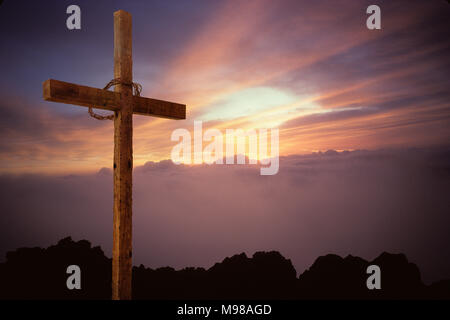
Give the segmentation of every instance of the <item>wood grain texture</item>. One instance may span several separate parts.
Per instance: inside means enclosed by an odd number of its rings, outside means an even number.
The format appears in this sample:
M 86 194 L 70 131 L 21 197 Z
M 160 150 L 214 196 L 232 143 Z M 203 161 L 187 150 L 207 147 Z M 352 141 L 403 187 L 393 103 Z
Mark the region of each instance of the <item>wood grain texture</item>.
M 75 84 L 52 79 L 48 79 L 43 84 L 43 96 L 44 100 L 49 101 L 88 107 L 93 105 L 96 108 L 113 111 L 118 111 L 120 108 L 121 93 Z M 164 118 L 178 120 L 186 119 L 186 105 L 176 103 L 167 101 L 143 97 L 133 96 L 132 100 L 133 110 L 134 114 Z
M 48 79 L 43 84 L 43 98 L 47 101 L 78 105 L 87 107 L 95 105 L 97 108 L 114 111 L 119 110 L 120 94 L 115 94 L 114 92 L 65 82 L 51 79 Z
M 156 117 L 164 118 L 176 120 L 181 120 L 186 119 L 186 105 L 156 99 L 134 96 L 133 97 L 133 112 L 134 114 L 155 116 Z
M 115 87 L 115 92 L 120 93 L 120 109 L 115 111 L 114 124 L 114 204 L 113 251 L 112 280 L 112 299 L 117 300 L 128 300 L 132 298 L 132 291 L 131 287 L 132 281 L 132 170 L 133 166 L 132 145 L 132 125 L 133 103 L 132 87 L 120 84 Z M 114 77 L 119 78 L 126 83 L 132 83 L 132 26 L 131 15 L 122 9 L 114 13 Z
M 110 110 L 114 112 L 114 173 L 113 177 L 114 183 L 113 242 L 112 285 L 112 298 L 116 300 L 132 299 L 132 171 L 133 167 L 132 142 L 132 124 L 133 114 L 153 116 L 178 120 L 186 118 L 186 105 L 160 100 L 134 96 L 131 88 L 132 78 L 132 15 L 122 10 L 114 12 L 114 77 L 121 79 L 124 84 L 116 84 L 114 92 L 51 79 L 43 82 L 43 100 Z

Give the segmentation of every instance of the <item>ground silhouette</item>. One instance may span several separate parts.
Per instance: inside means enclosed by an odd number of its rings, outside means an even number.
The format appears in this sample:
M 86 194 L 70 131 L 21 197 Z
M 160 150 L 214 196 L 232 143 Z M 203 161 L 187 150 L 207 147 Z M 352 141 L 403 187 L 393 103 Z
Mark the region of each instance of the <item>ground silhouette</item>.
M 408 261 L 405 255 L 384 253 L 371 262 L 358 257 L 348 256 L 344 258 L 331 254 L 317 258 L 313 265 L 298 277 L 291 262 L 276 251 L 270 252 L 256 252 L 250 259 L 244 253 L 227 258 L 208 269 L 200 268 L 186 268 L 178 271 L 169 267 L 154 269 L 146 268 L 142 265 L 133 269 L 133 299 L 140 299 L 450 299 L 450 280 L 439 281 L 429 286 L 423 284 L 418 267 Z M 0 299 L 111 299 L 111 259 L 107 258 L 100 247 L 91 247 L 90 242 L 83 240 L 76 242 L 68 237 L 59 241 L 57 245 L 46 248 L 21 248 L 6 254 L 6 262 L 0 264 Z M 381 290 L 368 290 L 366 286 L 366 269 L 369 264 L 377 264 L 382 269 Z M 78 265 L 81 270 L 81 290 L 68 290 L 66 286 L 66 267 L 73 264 Z

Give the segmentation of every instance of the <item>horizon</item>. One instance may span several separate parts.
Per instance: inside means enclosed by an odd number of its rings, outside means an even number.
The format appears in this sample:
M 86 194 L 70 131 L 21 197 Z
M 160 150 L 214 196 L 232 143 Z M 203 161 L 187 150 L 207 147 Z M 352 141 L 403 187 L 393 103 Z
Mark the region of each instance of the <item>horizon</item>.
M 263 253 L 265 254 L 278 253 L 283 258 L 292 263 L 292 258 L 282 255 L 279 251 L 273 250 L 259 251 L 255 251 L 250 253 L 245 251 L 234 253 L 208 265 L 197 265 L 181 266 L 177 268 L 169 265 L 164 265 L 153 267 L 142 264 L 137 264 L 133 263 L 133 268 L 141 268 L 141 266 L 147 269 L 155 270 L 167 268 L 171 268 L 175 271 L 180 271 L 195 268 L 203 269 L 207 271 L 216 265 L 222 263 L 228 259 L 237 256 L 244 256 L 249 259 L 253 258 L 255 254 Z M 311 265 L 300 271 L 292 264 L 292 266 L 296 272 L 296 276 L 297 278 L 310 268 L 320 257 L 328 256 L 330 255 L 345 259 L 349 257 L 358 257 L 367 261 L 368 262 L 375 260 L 384 254 L 395 255 L 404 255 L 410 263 L 414 263 L 419 269 L 421 277 L 420 281 L 424 281 L 420 266 L 416 262 L 412 261 L 402 252 L 389 252 L 383 251 L 369 259 L 364 258 L 350 254 L 343 256 L 331 252 L 323 255 L 317 256 Z M 86 241 L 90 244 L 90 249 L 99 248 L 107 259 L 112 259 L 112 256 L 108 255 L 102 247 L 101 244 L 92 243 L 89 239 L 74 239 L 72 236 L 68 235 L 43 248 L 39 247 L 32 247 L 34 248 L 47 249 L 51 247 L 57 247 L 60 242 L 71 241 L 76 244 Z M 8 253 L 16 251 L 20 249 L 33 249 L 30 247 L 21 247 L 8 251 Z M 427 285 L 443 280 L 449 280 L 447 279 L 439 279 L 436 281 L 432 281 L 428 283 L 423 282 Z M 0 257 L 0 263 L 7 262 L 7 258 L 5 254 L 3 261 Z
M 435 145 L 424 147 L 417 146 L 395 147 L 390 147 L 374 149 L 346 149 L 338 150 L 334 149 L 316 150 L 306 153 L 300 153 L 281 155 L 278 157 L 279 161 L 286 160 L 297 157 L 304 157 L 331 154 L 343 155 L 348 153 L 359 152 L 375 153 L 380 152 L 405 152 L 412 151 L 435 152 L 450 150 L 450 144 L 443 144 L 441 145 Z M 226 166 L 233 166 L 237 165 L 245 167 L 257 167 L 262 165 L 261 160 L 255 159 L 257 162 L 253 164 L 249 162 L 249 157 L 245 154 L 236 154 L 232 157 L 222 156 L 223 163 L 208 163 L 204 161 L 201 163 L 182 163 L 175 163 L 170 157 L 161 159 L 156 161 L 150 160 L 142 164 L 133 167 L 133 169 L 139 171 L 148 166 L 170 163 L 170 165 L 189 168 L 204 168 L 213 167 L 221 165 Z M 88 175 L 106 173 L 112 174 L 114 169 L 110 166 L 105 166 L 103 167 L 94 168 L 84 171 L 72 171 L 68 172 L 64 170 L 49 172 L 44 170 L 36 169 L 36 171 L 22 172 L 0 172 L 0 176 L 19 176 L 23 175 L 27 176 L 32 175 L 55 176 Z M 245 160 L 245 163 L 241 164 L 237 163 L 238 156 L 242 156 Z M 227 164 L 226 161 L 227 158 L 234 158 L 235 163 Z

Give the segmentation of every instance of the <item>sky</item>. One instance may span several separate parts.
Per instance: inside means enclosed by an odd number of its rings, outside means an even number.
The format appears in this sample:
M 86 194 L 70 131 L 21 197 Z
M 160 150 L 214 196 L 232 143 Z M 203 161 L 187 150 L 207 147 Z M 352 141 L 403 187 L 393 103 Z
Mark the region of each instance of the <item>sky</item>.
M 446 1 L 380 1 L 382 30 L 368 30 L 366 25 L 368 1 L 189 1 L 78 1 L 81 11 L 81 30 L 67 30 L 66 25 L 66 9 L 71 1 L 18 1 L 4 1 L 0 13 L 0 33 L 3 44 L 0 56 L 4 76 L 0 80 L 1 108 L 4 115 L 1 120 L 0 171 L 4 173 L 41 173 L 92 172 L 111 165 L 113 150 L 113 124 L 110 120 L 101 122 L 87 116 L 87 108 L 42 101 L 42 82 L 49 78 L 101 88 L 113 77 L 113 12 L 119 9 L 128 10 L 133 16 L 133 49 L 134 81 L 143 84 L 143 96 L 187 104 L 187 120 L 177 121 L 135 115 L 134 120 L 134 165 L 142 165 L 147 162 L 168 159 L 175 143 L 170 140 L 170 135 L 177 127 L 193 131 L 193 120 L 202 120 L 204 129 L 249 128 L 280 128 L 280 155 L 303 154 L 331 149 L 338 150 L 372 149 L 403 146 L 433 146 L 447 143 L 450 131 L 449 120 L 450 54 L 448 17 L 450 9 Z
M 293 0 L 205 1 L 114 1 L 98 0 L 44 1 L 4 0 L 0 7 L 0 98 L 0 173 L 2 246 L 0 254 L 19 246 L 48 245 L 69 234 L 102 245 L 110 256 L 112 232 L 112 198 L 113 122 L 91 119 L 85 107 L 43 101 L 41 84 L 49 78 L 100 88 L 113 78 L 113 12 L 122 8 L 133 16 L 133 78 L 143 86 L 142 96 L 187 104 L 187 119 L 178 121 L 135 115 L 133 119 L 135 262 L 153 266 L 208 266 L 227 255 L 258 250 L 278 250 L 293 261 L 299 273 L 319 255 L 332 252 L 373 258 L 383 251 L 405 252 L 424 269 L 428 281 L 450 276 L 450 257 L 442 253 L 442 243 L 448 243 L 449 182 L 450 94 L 450 5 L 445 0 L 413 1 L 358 0 L 308 1 Z M 279 128 L 280 171 L 272 177 L 260 177 L 258 166 L 174 166 L 171 161 L 171 132 L 182 127 L 192 132 L 195 121 L 203 121 L 204 130 Z M 81 30 L 66 29 L 66 8 L 73 3 L 81 7 Z M 381 9 L 381 30 L 368 30 L 366 8 L 375 2 Z

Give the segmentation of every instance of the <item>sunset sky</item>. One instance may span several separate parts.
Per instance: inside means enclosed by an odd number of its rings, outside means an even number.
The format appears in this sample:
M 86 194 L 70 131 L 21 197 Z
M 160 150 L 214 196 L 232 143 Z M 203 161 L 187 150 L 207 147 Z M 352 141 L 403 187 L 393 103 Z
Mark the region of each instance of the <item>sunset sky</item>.
M 113 12 L 120 8 L 133 14 L 134 80 L 143 85 L 143 95 L 187 104 L 187 121 L 175 121 L 134 115 L 134 165 L 138 166 L 150 161 L 169 159 L 174 142 L 170 141 L 170 133 L 177 128 L 193 130 L 193 120 L 204 120 L 203 128 L 280 128 L 280 155 L 303 154 L 331 149 L 338 150 L 373 149 L 403 146 L 432 146 L 447 143 L 450 135 L 449 75 L 450 69 L 450 55 L 448 15 L 450 6 L 444 1 L 379 1 L 382 11 L 382 30 L 368 30 L 365 24 L 368 1 L 83 1 L 79 0 L 82 16 L 82 30 L 70 31 L 65 27 L 66 9 L 71 1 L 5 1 L 0 10 L 1 60 L 3 76 L 0 80 L 1 110 L 0 171 L 4 173 L 42 172 L 57 173 L 95 171 L 103 167 L 111 167 L 113 146 L 113 123 L 109 121 L 100 122 L 88 116 L 86 108 L 42 101 L 42 81 L 51 78 L 100 88 L 113 78 Z
M 450 6 L 447 1 L 340 0 L 318 1 L 283 0 L 177 1 L 62 0 L 48 1 L 5 0 L 0 7 L 0 197 L 0 262 L 7 251 L 22 246 L 48 246 L 69 235 L 101 246 L 111 257 L 113 197 L 112 171 L 113 153 L 113 122 L 93 120 L 85 107 L 43 101 L 41 84 L 49 78 L 100 88 L 113 79 L 113 12 L 122 8 L 133 16 L 133 59 L 134 81 L 143 85 L 143 96 L 187 104 L 187 119 L 178 121 L 134 115 L 133 262 L 151 267 L 211 266 L 225 257 L 245 251 L 250 257 L 256 250 L 277 250 L 292 261 L 299 274 L 319 256 L 327 253 L 352 254 L 371 260 L 384 251 L 404 253 L 420 267 L 426 281 L 450 278 L 450 197 Z M 175 166 L 169 159 L 176 142 L 170 140 L 172 132 L 180 127 L 192 131 L 196 120 L 202 120 L 204 130 L 279 128 L 280 173 L 273 176 L 260 176 L 258 166 Z M 66 29 L 66 8 L 73 3 L 81 7 L 81 30 Z M 366 8 L 373 3 L 381 7 L 381 30 L 366 29 Z

